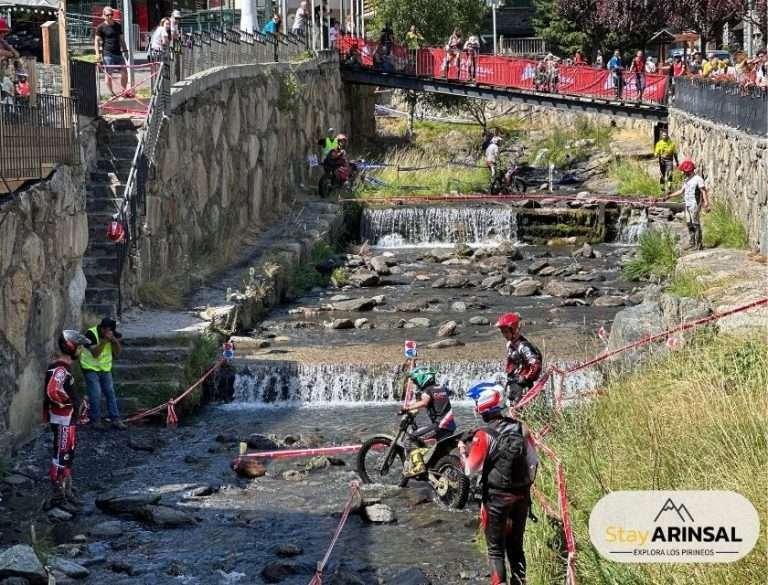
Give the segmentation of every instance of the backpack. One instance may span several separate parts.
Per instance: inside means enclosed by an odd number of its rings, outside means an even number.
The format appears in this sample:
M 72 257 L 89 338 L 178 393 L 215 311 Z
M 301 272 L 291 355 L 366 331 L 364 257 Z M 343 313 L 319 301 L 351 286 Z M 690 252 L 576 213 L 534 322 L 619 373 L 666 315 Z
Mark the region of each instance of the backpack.
M 481 429 L 495 440 L 495 444 L 485 460 L 482 473 L 483 490 L 491 489 L 504 492 L 513 492 L 528 488 L 532 484 L 527 459 L 527 442 L 524 436 L 522 423 L 508 418 L 503 418 L 501 425 L 495 428 L 489 426 Z

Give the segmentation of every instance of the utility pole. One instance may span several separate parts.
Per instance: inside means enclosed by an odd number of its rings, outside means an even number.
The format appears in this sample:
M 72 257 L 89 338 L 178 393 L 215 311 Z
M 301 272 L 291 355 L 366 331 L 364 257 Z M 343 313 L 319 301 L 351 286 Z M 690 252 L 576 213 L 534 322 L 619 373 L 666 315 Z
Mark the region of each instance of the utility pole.
M 58 23 L 59 53 L 62 76 L 62 95 L 70 98 L 71 92 L 70 63 L 69 65 L 66 12 L 66 0 L 59 0 Z
M 498 54 L 498 49 L 497 44 L 498 40 L 497 33 L 497 20 L 496 16 L 497 8 L 501 3 L 501 0 L 486 0 L 486 4 L 492 9 L 493 43 L 493 51 L 494 55 Z
M 128 83 L 129 88 L 134 88 L 134 72 L 133 68 L 134 62 L 134 37 L 132 13 L 132 5 L 131 0 L 123 0 L 122 3 L 123 8 L 122 13 L 122 23 L 124 38 L 127 49 Z
M 745 47 L 748 57 L 751 58 L 754 56 L 754 46 L 753 39 L 754 33 L 753 29 L 754 25 L 753 16 L 753 0 L 748 0 L 746 17 L 743 22 L 744 26 L 743 28 L 744 34 Z

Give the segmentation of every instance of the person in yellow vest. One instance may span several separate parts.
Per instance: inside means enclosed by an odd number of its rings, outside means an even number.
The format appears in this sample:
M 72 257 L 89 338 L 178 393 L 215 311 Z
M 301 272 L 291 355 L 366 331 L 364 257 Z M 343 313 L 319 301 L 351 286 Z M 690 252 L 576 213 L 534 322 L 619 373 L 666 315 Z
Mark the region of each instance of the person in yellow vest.
M 654 153 L 658 160 L 660 172 L 660 183 L 664 192 L 667 193 L 671 192 L 674 168 L 678 163 L 678 158 L 677 149 L 675 143 L 671 140 L 667 129 L 665 127 L 662 131 L 660 140 L 655 145 Z
M 325 159 L 328 154 L 333 150 L 337 148 L 338 144 L 337 140 L 335 136 L 335 132 L 334 128 L 329 128 L 326 133 L 326 136 L 322 138 L 318 141 L 318 144 L 321 148 L 321 161 Z
M 128 427 L 121 421 L 112 378 L 112 361 L 119 353 L 121 349 L 121 334 L 116 331 L 116 322 L 109 318 L 104 318 L 99 325 L 89 328 L 85 335 L 91 342 L 90 346 L 82 351 L 79 359 L 81 369 L 85 378 L 90 410 L 90 417 L 95 428 L 104 430 L 106 426 L 101 417 L 101 395 L 105 396 L 110 423 L 115 427 L 123 431 Z

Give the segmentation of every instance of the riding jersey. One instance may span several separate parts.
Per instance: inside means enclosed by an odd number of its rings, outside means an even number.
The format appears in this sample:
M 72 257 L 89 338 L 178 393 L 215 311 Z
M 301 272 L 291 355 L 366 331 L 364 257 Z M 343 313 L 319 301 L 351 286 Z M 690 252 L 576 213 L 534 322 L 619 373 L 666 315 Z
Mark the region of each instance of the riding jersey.
M 531 342 L 521 335 L 516 340 L 508 342 L 506 348 L 507 354 L 506 371 L 509 380 L 518 384 L 526 386 L 531 386 L 539 376 L 542 369 L 542 354 Z
M 43 416 L 45 421 L 53 424 L 68 425 L 72 424 L 72 417 L 79 402 L 79 398 L 74 390 L 74 379 L 66 362 L 57 360 L 49 365 L 46 372 Z
M 431 399 L 426 408 L 429 417 L 433 424 L 437 424 L 438 428 L 450 431 L 455 430 L 456 425 L 449 396 L 450 392 L 445 386 L 429 385 L 421 391 L 428 395 Z

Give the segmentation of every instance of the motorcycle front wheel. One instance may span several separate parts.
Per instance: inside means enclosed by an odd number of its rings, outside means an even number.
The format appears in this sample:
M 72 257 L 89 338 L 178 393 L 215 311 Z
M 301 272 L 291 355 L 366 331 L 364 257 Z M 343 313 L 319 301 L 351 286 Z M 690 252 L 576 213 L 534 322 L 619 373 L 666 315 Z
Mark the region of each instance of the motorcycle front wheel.
M 321 178 L 318 185 L 318 193 L 321 198 L 326 198 L 331 194 L 333 180 L 331 175 L 325 174 Z
M 523 179 L 514 176 L 513 185 L 514 191 L 520 193 L 525 193 L 527 189 L 527 185 Z
M 492 181 L 490 188 L 490 193 L 493 195 L 497 195 L 503 192 L 504 188 L 502 180 L 497 178 Z
M 385 467 L 385 460 L 392 441 L 391 437 L 384 435 L 379 435 L 368 439 L 363 443 L 357 457 L 357 472 L 364 484 L 375 483 L 394 485 L 402 485 L 402 477 L 405 456 L 402 447 L 396 445 L 390 466 Z
M 435 493 L 435 501 L 441 506 L 450 509 L 460 510 L 464 508 L 468 500 L 470 489 L 470 483 L 469 478 L 465 475 L 459 458 L 453 455 L 447 455 L 438 460 L 434 467 L 430 470 L 430 474 L 434 474 L 438 476 L 437 482 L 433 486 Z

